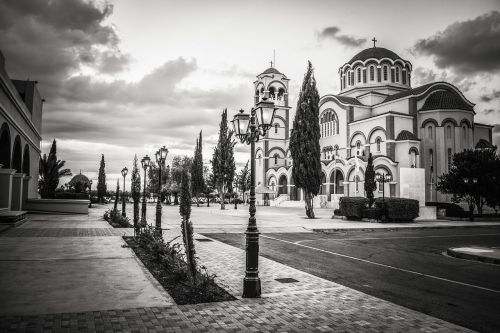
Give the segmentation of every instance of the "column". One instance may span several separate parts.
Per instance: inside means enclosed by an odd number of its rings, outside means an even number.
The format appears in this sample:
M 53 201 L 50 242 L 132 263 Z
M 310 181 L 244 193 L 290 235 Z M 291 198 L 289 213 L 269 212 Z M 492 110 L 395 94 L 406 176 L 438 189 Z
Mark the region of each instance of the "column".
M 21 210 L 25 210 L 26 204 L 26 200 L 28 199 L 29 187 L 29 183 L 32 177 L 30 176 L 24 176 L 23 180 L 22 181 L 23 185 L 22 192 L 22 197 Z
M 25 174 L 21 173 L 15 173 L 12 177 L 12 190 L 11 206 L 10 210 L 17 211 L 21 210 L 22 203 L 23 189 L 23 179 Z
M 12 187 L 12 177 L 17 170 L 11 169 L 5 169 L 1 168 L 0 171 L 0 208 L 6 208 L 11 209 Z

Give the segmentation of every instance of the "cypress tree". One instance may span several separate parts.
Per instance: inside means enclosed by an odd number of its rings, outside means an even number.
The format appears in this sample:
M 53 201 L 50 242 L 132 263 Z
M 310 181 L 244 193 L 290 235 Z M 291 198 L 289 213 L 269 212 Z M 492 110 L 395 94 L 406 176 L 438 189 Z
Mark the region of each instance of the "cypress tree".
M 114 211 L 115 215 L 118 214 L 117 209 L 117 207 L 119 199 L 119 179 L 117 179 L 117 183 L 115 195 L 114 207 Z
M 374 195 L 373 193 L 376 188 L 375 176 L 375 172 L 374 170 L 372 154 L 370 152 L 368 159 L 368 161 L 365 173 L 365 178 L 364 187 L 366 194 L 367 199 L 368 197 L 369 203 L 369 207 L 372 207 L 374 200 Z
M 180 206 L 180 214 L 182 218 L 182 224 L 181 226 L 185 251 L 189 272 L 193 282 L 196 283 L 196 254 L 195 247 L 193 239 L 193 229 L 192 224 L 190 220 L 191 208 L 191 196 L 189 175 L 187 170 L 183 169 L 182 172 L 181 183 Z
M 217 188 L 219 192 L 221 205 L 221 209 L 225 209 L 224 199 L 226 190 L 231 187 L 233 181 L 235 170 L 235 165 L 233 148 L 236 143 L 232 137 L 232 131 L 229 131 L 227 120 L 227 109 L 224 109 L 222 113 L 219 131 L 219 137 L 217 145 L 214 150 L 212 161 L 212 171 Z
M 100 164 L 98 178 L 97 191 L 98 201 L 102 203 L 106 194 L 107 188 L 106 184 L 105 163 L 104 156 L 102 153 Z
M 199 207 L 199 202 L 198 198 L 203 191 L 205 186 L 203 175 L 203 169 L 202 146 L 202 133 L 200 130 L 199 138 L 197 139 L 193 162 L 191 165 L 191 189 L 193 194 L 196 198 L 197 203 L 197 207 Z
M 305 196 L 305 206 L 307 218 L 314 218 L 313 203 L 313 197 L 318 194 L 321 183 L 321 173 L 320 148 L 319 141 L 320 137 L 319 116 L 319 94 L 316 87 L 316 83 L 311 62 L 309 61 L 307 70 L 303 82 L 297 103 L 296 112 L 290 139 L 290 150 L 293 161 L 292 175 L 295 185 L 299 188 L 303 189 Z
M 134 158 L 133 167 L 131 177 L 131 193 L 133 200 L 133 208 L 134 218 L 133 216 L 134 229 L 136 232 L 139 227 L 139 205 L 141 193 L 141 180 L 140 173 L 137 156 L 135 154 Z

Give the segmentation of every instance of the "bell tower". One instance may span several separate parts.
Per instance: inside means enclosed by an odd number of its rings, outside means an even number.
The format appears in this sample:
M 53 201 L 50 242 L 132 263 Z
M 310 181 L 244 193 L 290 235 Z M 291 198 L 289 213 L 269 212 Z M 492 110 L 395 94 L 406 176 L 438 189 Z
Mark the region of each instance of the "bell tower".
M 272 127 L 269 129 L 265 137 L 256 143 L 255 166 L 256 164 L 256 187 L 264 185 L 273 190 L 273 183 L 269 184 L 266 175 L 267 171 L 272 168 L 276 169 L 291 165 L 291 161 L 287 156 L 288 152 L 287 150 L 290 133 L 289 92 L 289 79 L 270 64 L 272 66 L 257 76 L 257 80 L 254 83 L 254 106 L 260 101 L 266 98 L 275 104 L 276 110 Z M 257 194 L 257 200 L 258 204 L 262 204 L 262 195 Z M 277 189 L 277 184 L 275 183 L 274 188 Z

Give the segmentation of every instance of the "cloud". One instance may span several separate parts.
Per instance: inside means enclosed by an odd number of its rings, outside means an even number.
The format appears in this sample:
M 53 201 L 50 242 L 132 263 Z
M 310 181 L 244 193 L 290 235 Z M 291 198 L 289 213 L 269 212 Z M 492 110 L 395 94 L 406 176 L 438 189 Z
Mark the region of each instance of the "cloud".
M 500 70 L 500 33 L 500 12 L 496 11 L 492 11 L 468 21 L 456 22 L 448 26 L 441 32 L 427 38 L 418 40 L 413 47 L 413 51 L 419 54 L 433 56 L 436 66 L 441 69 L 448 68 L 452 69 L 461 74 L 486 73 Z
M 456 86 L 463 92 L 467 92 L 477 85 L 477 80 L 474 78 L 461 75 L 456 75 L 455 73 L 451 73 L 447 71 L 441 71 L 437 74 L 433 69 L 420 67 L 415 67 L 412 74 L 413 83 L 417 86 L 438 81 L 442 81 L 449 82 Z
M 486 94 L 481 96 L 480 99 L 483 102 L 489 102 L 495 99 L 496 99 L 500 98 L 500 90 L 493 90 L 491 94 Z
M 348 35 L 339 35 L 340 30 L 341 29 L 335 26 L 331 26 L 323 29 L 321 32 L 317 33 L 318 40 L 331 39 L 335 40 L 341 44 L 348 47 L 357 47 L 362 45 L 366 42 L 366 38 L 356 38 L 352 36 Z

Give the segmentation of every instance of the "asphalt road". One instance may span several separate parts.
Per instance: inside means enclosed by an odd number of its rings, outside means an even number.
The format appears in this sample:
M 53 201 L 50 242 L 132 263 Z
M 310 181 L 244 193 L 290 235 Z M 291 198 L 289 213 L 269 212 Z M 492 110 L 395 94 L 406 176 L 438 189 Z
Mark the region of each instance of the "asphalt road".
M 363 292 L 462 326 L 479 331 L 488 332 L 500 332 L 500 266 L 448 257 L 444 253 L 448 247 L 476 245 L 496 247 L 500 247 L 500 228 L 471 228 L 467 229 L 448 229 L 370 232 L 356 232 L 325 234 L 312 233 L 262 234 L 260 240 L 260 255 L 295 268 Z M 240 248 L 244 249 L 244 234 L 215 234 L 211 233 L 206 236 Z

